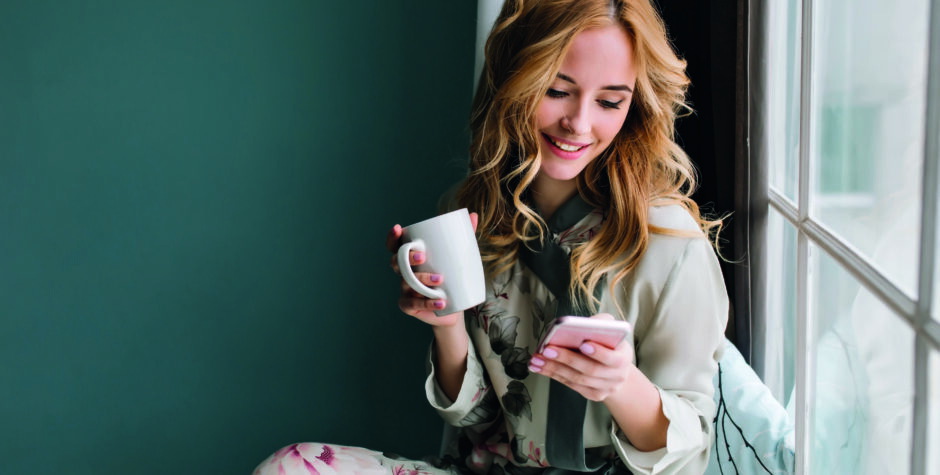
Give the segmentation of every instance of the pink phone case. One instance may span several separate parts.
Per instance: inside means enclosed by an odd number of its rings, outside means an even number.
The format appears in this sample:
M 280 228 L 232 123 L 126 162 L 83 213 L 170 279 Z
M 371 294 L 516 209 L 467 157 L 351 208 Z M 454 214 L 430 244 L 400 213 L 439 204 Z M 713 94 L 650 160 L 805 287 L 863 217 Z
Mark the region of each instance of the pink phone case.
M 603 320 L 581 317 L 566 316 L 558 318 L 539 343 L 538 352 L 541 353 L 548 344 L 575 349 L 588 341 L 594 342 L 615 349 L 629 334 L 632 328 L 628 322 L 616 320 Z

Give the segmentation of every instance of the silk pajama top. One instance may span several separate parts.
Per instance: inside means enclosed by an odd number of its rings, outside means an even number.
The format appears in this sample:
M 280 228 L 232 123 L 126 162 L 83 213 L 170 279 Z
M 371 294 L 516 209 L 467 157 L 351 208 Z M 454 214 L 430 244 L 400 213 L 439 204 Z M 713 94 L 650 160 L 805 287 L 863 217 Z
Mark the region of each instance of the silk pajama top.
M 608 283 L 601 283 L 599 311 L 632 323 L 636 365 L 657 388 L 669 423 L 666 448 L 644 453 L 631 445 L 602 403 L 587 400 L 581 437 L 582 451 L 590 458 L 609 461 L 636 474 L 702 473 L 707 465 L 716 408 L 713 401 L 713 378 L 722 352 L 729 300 L 714 250 L 689 213 L 677 204 L 650 207 L 649 224 L 685 233 L 681 236 L 650 233 L 648 248 L 633 271 L 610 292 Z M 560 301 L 521 258 L 510 270 L 488 282 L 485 302 L 465 313 L 465 323 L 470 339 L 466 371 L 457 400 L 451 402 L 436 382 L 433 348 L 429 358 L 426 394 L 430 403 L 450 427 L 443 452 L 454 461 L 476 473 L 504 472 L 517 474 L 553 464 L 546 442 L 554 422 L 549 416 L 550 379 L 526 369 L 541 336 L 553 319 Z M 552 244 L 565 253 L 592 238 L 605 219 L 600 211 L 593 210 L 577 195 L 554 213 L 548 222 Z

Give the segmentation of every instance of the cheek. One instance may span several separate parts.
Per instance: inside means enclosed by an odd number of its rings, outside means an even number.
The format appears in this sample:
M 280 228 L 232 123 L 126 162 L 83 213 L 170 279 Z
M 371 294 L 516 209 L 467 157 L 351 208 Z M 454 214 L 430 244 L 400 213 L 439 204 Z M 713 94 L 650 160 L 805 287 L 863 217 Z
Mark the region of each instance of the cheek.
M 599 137 L 605 144 L 610 143 L 613 139 L 620 131 L 625 121 L 626 116 L 625 114 L 610 118 L 599 124 L 597 129 Z
M 540 130 L 552 125 L 560 120 L 563 115 L 561 105 L 557 103 L 559 101 L 547 101 L 543 100 L 537 107 L 535 116 L 536 128 Z

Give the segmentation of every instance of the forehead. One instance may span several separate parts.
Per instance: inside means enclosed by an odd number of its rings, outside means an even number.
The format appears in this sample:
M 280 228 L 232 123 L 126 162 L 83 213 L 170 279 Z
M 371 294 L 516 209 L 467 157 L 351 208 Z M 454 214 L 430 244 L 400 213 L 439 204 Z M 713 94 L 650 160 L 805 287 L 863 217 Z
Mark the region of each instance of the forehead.
M 625 30 L 618 24 L 605 27 L 585 30 L 576 35 L 562 63 L 560 72 L 572 77 L 581 86 L 620 84 L 633 85 L 636 78 L 633 45 Z

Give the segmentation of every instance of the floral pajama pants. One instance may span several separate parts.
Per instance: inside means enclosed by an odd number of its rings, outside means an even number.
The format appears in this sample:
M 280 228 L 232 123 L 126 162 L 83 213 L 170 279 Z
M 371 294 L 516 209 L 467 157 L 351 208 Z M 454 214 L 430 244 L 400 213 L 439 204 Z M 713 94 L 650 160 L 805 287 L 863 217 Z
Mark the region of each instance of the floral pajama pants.
M 314 443 L 297 443 L 284 448 L 274 453 L 254 470 L 253 475 L 312 475 L 316 474 L 371 475 L 457 475 L 459 471 L 436 468 L 427 462 L 403 459 L 391 454 L 386 454 L 362 448 Z

